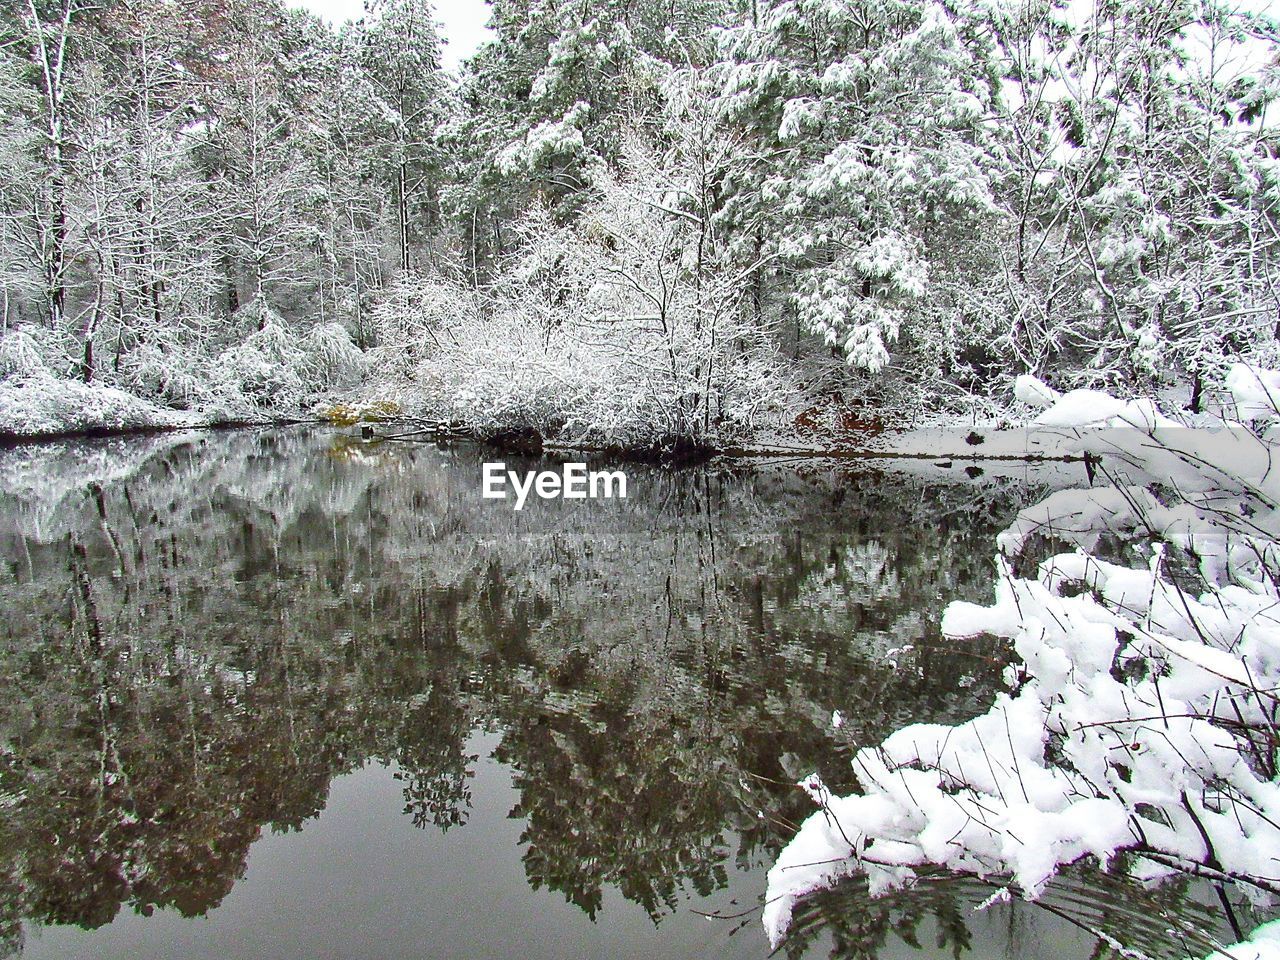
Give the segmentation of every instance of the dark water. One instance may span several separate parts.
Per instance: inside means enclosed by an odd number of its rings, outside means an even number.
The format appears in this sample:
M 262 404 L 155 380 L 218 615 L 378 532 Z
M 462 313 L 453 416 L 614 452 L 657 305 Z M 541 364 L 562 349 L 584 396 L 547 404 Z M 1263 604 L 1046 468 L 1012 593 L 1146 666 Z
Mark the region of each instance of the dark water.
M 919 469 L 914 473 L 796 463 L 670 471 L 630 467 L 628 500 L 531 502 L 522 513 L 480 497 L 480 450 L 400 443 L 364 444 L 336 432 L 296 428 L 47 445 L 0 451 L 0 956 L 128 958 L 767 957 L 758 917 L 767 867 L 811 806 L 793 782 L 817 769 L 834 789 L 850 787 L 850 752 L 912 721 L 953 721 L 974 714 L 999 686 L 1008 651 L 993 642 L 940 643 L 936 625 L 946 600 L 990 596 L 994 532 L 1062 475 Z M 1061 882 L 1043 904 L 973 908 L 991 892 L 976 881 L 936 879 L 890 899 L 870 900 L 855 881 L 806 905 L 783 952 L 787 957 L 1096 957 L 1113 951 L 1094 931 L 1155 957 L 1204 955 L 1204 935 L 1222 931 L 1199 892 L 1175 887 L 1152 894 L 1082 871 Z

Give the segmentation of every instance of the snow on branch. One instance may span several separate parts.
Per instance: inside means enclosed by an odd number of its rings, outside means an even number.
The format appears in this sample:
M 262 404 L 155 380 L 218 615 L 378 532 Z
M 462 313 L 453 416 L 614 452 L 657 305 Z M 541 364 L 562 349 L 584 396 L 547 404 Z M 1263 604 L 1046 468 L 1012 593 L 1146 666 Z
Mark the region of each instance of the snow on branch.
M 1095 456 L 1107 486 L 1057 492 L 1019 515 L 997 541 L 995 600 L 990 606 L 954 601 L 945 612 L 941 630 L 956 641 L 983 633 L 1009 639 L 1016 657 L 1006 671 L 1007 689 L 985 713 L 961 724 L 913 724 L 857 754 L 852 765 L 861 792 L 849 797 L 831 796 L 814 776 L 802 784 L 820 805 L 778 859 L 770 874 L 764 926 L 775 945 L 783 939 L 798 900 L 855 872 L 865 872 L 875 895 L 910 883 L 926 863 L 1005 882 L 1029 899 L 1038 897 L 1062 866 L 1086 858 L 1148 881 L 1184 873 L 1236 888 L 1259 902 L 1280 894 L 1280 794 L 1276 756 L 1280 707 L 1280 609 L 1275 548 L 1280 525 L 1271 497 L 1279 481 L 1270 471 L 1271 441 L 1226 422 L 1194 430 L 1171 421 L 1149 402 L 1058 392 L 1023 377 L 1019 394 L 1045 407 L 1036 422 L 1072 429 L 1080 449 Z M 1033 545 L 1075 548 L 1048 554 L 1031 578 L 1015 573 L 1015 560 Z M 1227 385 L 1252 403 L 1277 374 L 1262 371 Z M 1128 545 L 1123 563 L 1097 553 L 1108 538 Z

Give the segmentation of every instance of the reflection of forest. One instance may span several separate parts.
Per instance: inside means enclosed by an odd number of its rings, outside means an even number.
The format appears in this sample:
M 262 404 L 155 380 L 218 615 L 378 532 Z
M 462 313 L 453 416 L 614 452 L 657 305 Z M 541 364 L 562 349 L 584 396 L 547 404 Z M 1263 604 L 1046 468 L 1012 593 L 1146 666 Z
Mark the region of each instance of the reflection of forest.
M 100 926 L 126 904 L 200 914 L 219 904 L 244 870 L 248 849 L 263 827 L 295 829 L 323 808 L 330 780 L 372 758 L 397 764 L 409 816 L 444 829 L 466 822 L 469 793 L 467 735 L 480 725 L 502 733 L 498 756 L 516 771 L 530 883 L 552 887 L 592 914 L 609 884 L 661 917 L 683 886 L 704 892 L 719 886 L 735 863 L 769 863 L 806 805 L 789 783 L 816 768 L 835 786 L 847 785 L 849 750 L 911 720 L 951 718 L 973 708 L 1000 676 L 999 648 L 936 643 L 941 600 L 989 591 L 991 532 L 1037 493 L 1011 484 L 931 486 L 905 476 L 865 472 L 840 476 L 790 467 L 672 472 L 633 468 L 626 502 L 536 502 L 521 513 L 479 498 L 480 453 L 415 445 L 359 446 L 327 432 L 293 429 L 44 446 L 0 452 L 0 605 L 0 926 L 15 947 L 23 920 Z M 849 719 L 838 732 L 830 726 L 833 707 Z

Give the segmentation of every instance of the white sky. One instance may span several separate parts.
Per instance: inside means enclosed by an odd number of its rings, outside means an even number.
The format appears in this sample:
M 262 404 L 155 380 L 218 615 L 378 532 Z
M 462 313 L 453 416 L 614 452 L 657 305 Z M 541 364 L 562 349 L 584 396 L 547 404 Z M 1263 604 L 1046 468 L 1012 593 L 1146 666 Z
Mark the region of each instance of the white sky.
M 485 26 L 491 10 L 485 0 L 434 0 L 437 16 L 444 26 L 443 34 L 446 42 L 443 59 L 446 68 L 453 69 L 492 35 Z M 286 0 L 290 6 L 307 9 L 336 25 L 362 16 L 364 0 Z M 1234 6 L 1239 9 L 1263 13 L 1280 18 L 1280 0 L 1236 0 Z M 1093 0 L 1088 0 L 1080 5 L 1082 9 L 1092 9 Z
M 491 10 L 485 0 L 435 0 L 437 17 L 443 25 L 443 36 L 447 40 L 443 57 L 445 68 L 453 69 L 491 35 L 485 26 Z M 290 6 L 307 9 L 336 25 L 351 19 L 357 19 L 364 14 L 363 0 L 287 0 Z

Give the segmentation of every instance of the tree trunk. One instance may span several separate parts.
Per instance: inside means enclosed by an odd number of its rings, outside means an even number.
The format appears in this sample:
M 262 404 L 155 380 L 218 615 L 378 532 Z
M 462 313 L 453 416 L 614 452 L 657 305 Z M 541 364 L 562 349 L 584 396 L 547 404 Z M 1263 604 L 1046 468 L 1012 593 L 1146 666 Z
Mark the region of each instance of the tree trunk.
M 398 169 L 397 212 L 400 254 L 400 264 L 402 272 L 408 273 L 409 261 L 408 217 L 407 176 L 406 163 L 401 162 Z

